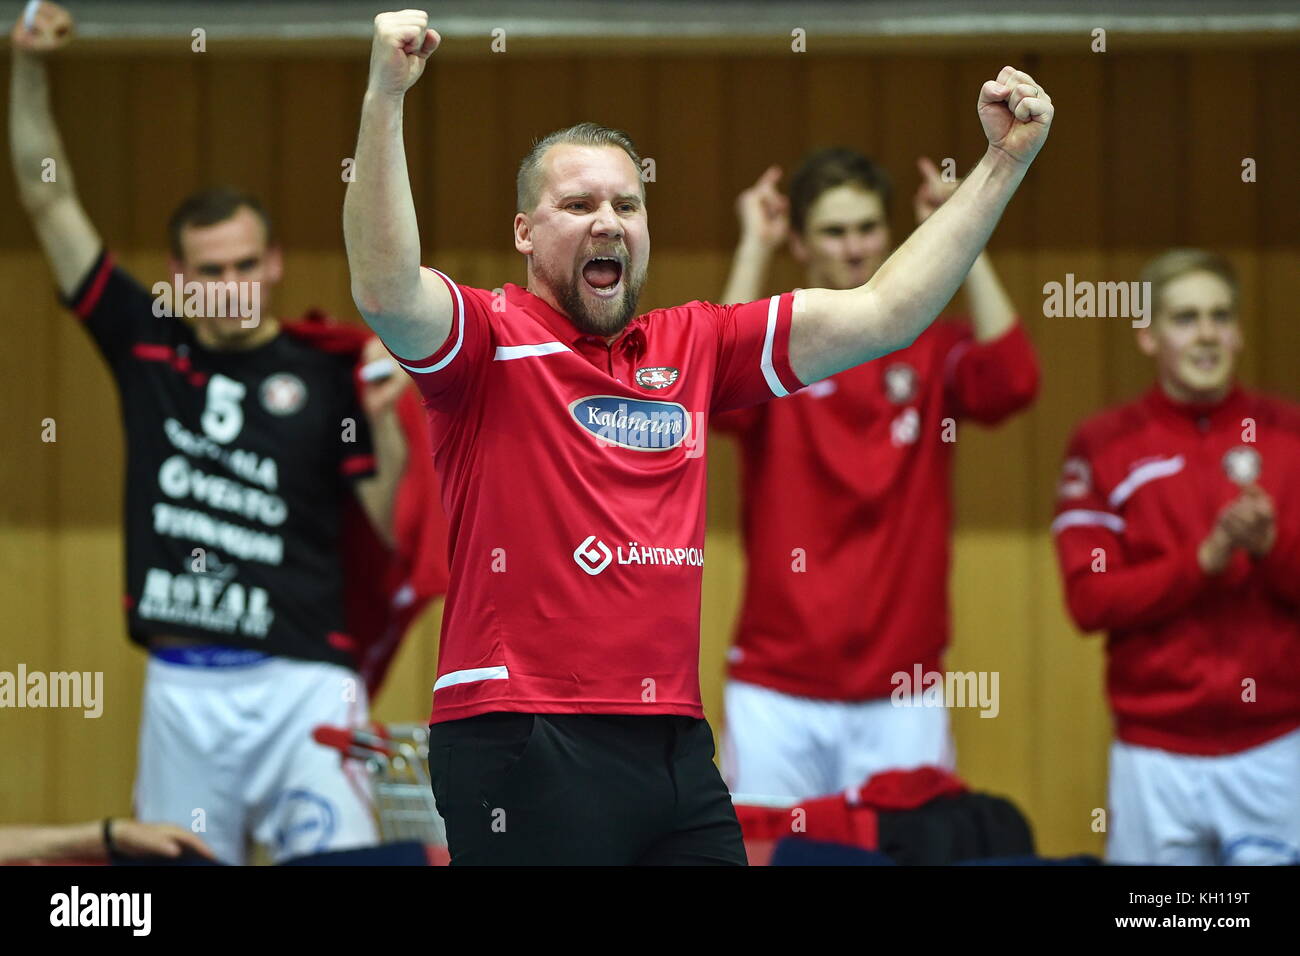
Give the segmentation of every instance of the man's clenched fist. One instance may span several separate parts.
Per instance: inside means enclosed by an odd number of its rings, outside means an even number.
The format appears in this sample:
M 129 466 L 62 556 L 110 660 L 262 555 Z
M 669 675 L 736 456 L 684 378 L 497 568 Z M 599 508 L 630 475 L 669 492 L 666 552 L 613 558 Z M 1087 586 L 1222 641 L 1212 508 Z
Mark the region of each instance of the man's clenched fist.
M 41 1 L 29 18 L 26 8 L 19 17 L 11 33 L 11 40 L 14 48 L 29 53 L 46 53 L 64 46 L 71 38 L 73 30 L 73 19 L 67 10 L 55 3 Z
M 1054 112 L 1051 98 L 1030 75 L 1007 65 L 999 74 L 997 79 L 984 83 L 978 102 L 979 116 L 989 144 L 1025 166 L 1031 163 L 1046 140 Z
M 440 36 L 428 26 L 428 16 L 425 11 L 408 9 L 398 12 L 380 13 L 374 20 L 375 31 L 371 56 L 369 84 L 371 90 L 400 97 L 417 81 L 422 73 L 427 59 L 440 43 Z

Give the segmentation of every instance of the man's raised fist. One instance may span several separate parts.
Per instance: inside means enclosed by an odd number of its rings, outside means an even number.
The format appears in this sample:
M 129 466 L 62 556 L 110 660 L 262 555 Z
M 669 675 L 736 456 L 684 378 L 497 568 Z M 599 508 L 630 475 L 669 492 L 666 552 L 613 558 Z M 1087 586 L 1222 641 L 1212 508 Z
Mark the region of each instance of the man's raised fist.
M 1054 115 L 1054 108 L 1050 97 L 1029 74 L 1006 65 L 995 79 L 983 84 L 978 103 L 978 113 L 990 146 L 1027 165 L 1032 162 L 1045 141 Z
M 62 47 L 70 41 L 73 33 L 73 20 L 69 12 L 61 6 L 52 2 L 27 3 L 11 33 L 11 41 L 16 50 L 36 54 L 47 53 Z
M 417 81 L 422 73 L 427 59 L 440 43 L 440 36 L 428 26 L 428 16 L 425 11 L 408 9 L 398 12 L 381 13 L 375 17 L 369 80 L 370 89 L 395 96 L 401 96 Z

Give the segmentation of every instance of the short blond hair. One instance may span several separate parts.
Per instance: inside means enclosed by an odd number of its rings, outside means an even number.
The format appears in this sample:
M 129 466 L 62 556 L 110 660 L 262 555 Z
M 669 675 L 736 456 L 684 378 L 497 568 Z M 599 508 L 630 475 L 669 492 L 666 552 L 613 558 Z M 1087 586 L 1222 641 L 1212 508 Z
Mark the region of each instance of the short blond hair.
M 543 158 L 548 149 L 557 145 L 604 146 L 621 148 L 631 159 L 639 174 L 642 166 L 642 161 L 629 135 L 622 130 L 606 127 L 590 122 L 583 122 L 565 129 L 557 130 L 534 142 L 520 164 L 517 175 L 517 212 L 530 213 L 535 209 L 540 199 L 541 167 Z M 641 187 L 644 200 L 644 183 Z
M 1237 305 L 1239 294 L 1239 283 L 1235 269 L 1227 258 L 1217 253 L 1194 248 L 1175 248 L 1163 253 L 1146 263 L 1141 272 L 1140 281 L 1151 283 L 1150 301 L 1153 312 L 1157 309 L 1165 287 L 1172 281 L 1185 275 L 1197 272 L 1208 272 L 1222 279 L 1230 288 L 1234 309 Z

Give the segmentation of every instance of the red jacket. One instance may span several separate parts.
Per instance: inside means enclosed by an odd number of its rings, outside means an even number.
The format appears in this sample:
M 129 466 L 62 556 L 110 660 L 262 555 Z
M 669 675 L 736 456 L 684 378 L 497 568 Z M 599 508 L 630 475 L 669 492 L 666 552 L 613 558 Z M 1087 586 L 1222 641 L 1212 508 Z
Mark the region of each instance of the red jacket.
M 374 531 L 357 500 L 349 498 L 345 508 L 342 545 L 344 550 L 345 606 L 349 634 L 357 644 L 350 649 L 372 700 L 376 697 L 405 632 L 432 597 L 445 593 L 447 584 L 447 522 L 441 506 L 439 486 L 433 466 L 431 441 L 423 408 L 415 390 L 407 388 L 398 401 L 396 409 L 408 447 L 407 464 L 398 488 L 394 508 L 395 549 L 389 549 Z M 322 313 L 312 310 L 300 322 L 284 323 L 284 331 L 325 351 L 360 358 L 362 347 L 373 334 L 361 326 L 328 321 Z
M 1107 630 L 1107 687 L 1119 740 L 1186 754 L 1221 755 L 1259 745 L 1300 726 L 1300 406 L 1235 388 L 1215 405 L 1176 404 L 1157 386 L 1139 400 L 1103 412 L 1080 425 L 1070 442 L 1059 488 L 1054 533 L 1070 612 L 1081 630 Z M 1254 559 L 1238 549 L 1224 573 L 1208 578 L 1199 567 L 1197 552 L 1221 509 L 1253 479 L 1274 499 L 1278 539 L 1267 557 Z
M 737 434 L 741 445 L 743 526 L 748 569 L 738 632 L 730 656 L 730 676 L 789 694 L 839 700 L 865 700 L 890 696 L 895 672 L 937 671 L 949 636 L 948 579 L 952 507 L 950 491 L 956 420 L 967 417 L 990 425 L 1026 406 L 1036 393 L 1039 372 L 1031 343 L 1019 323 L 994 341 L 976 344 L 966 323 L 943 321 L 934 323 L 910 347 L 815 383 L 785 398 L 715 418 L 714 426 Z

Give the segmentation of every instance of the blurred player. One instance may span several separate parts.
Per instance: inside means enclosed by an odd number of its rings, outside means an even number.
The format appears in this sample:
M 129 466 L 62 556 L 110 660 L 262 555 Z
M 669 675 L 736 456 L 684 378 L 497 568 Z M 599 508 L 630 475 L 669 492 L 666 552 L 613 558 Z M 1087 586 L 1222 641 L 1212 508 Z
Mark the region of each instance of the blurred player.
M 698 647 L 705 494 L 704 429 L 711 414 L 775 398 L 911 343 L 955 291 L 1046 137 L 1052 102 L 1027 76 L 1008 67 L 981 89 L 979 107 L 990 149 L 965 184 L 889 261 L 870 285 L 848 290 L 808 289 L 737 307 L 696 303 L 635 315 L 649 260 L 649 233 L 640 159 L 626 134 L 590 123 L 556 132 L 536 143 L 520 165 L 514 247 L 527 258 L 528 288 L 507 284 L 499 296 L 419 266 L 420 242 L 402 140 L 403 101 L 439 41 L 424 12 L 410 10 L 376 16 L 369 81 L 362 107 L 354 182 L 348 183 L 344 221 L 354 299 L 363 315 L 415 380 L 425 398 L 451 531 L 452 570 L 442 631 L 430 737 L 430 772 L 453 863 L 745 863 L 739 825 L 718 771 L 699 695 Z
M 950 631 L 947 583 L 950 560 L 951 482 L 958 419 L 994 424 L 1031 403 L 1038 381 L 1036 355 L 985 252 L 981 252 L 963 283 L 972 320 L 936 322 L 888 359 L 852 368 L 798 391 L 787 401 L 765 403 L 717 417 L 714 426 L 736 435 L 741 448 L 742 510 L 748 574 L 737 634 L 729 655 L 723 769 L 735 797 L 750 801 L 798 799 L 856 786 L 879 771 L 929 765 L 953 768 L 954 755 L 947 710 L 911 686 L 915 674 L 941 673 Z M 771 257 L 785 242 L 806 271 L 805 286 L 848 290 L 870 280 L 890 253 L 890 181 L 883 169 L 853 150 L 834 148 L 810 154 L 791 180 L 789 200 L 775 188 L 780 169 L 773 167 L 738 198 L 741 235 L 723 302 L 747 302 L 760 296 Z M 926 158 L 913 208 L 919 225 L 958 188 Z
M 353 361 L 306 345 L 287 334 L 270 312 L 269 294 L 281 275 L 281 257 L 261 203 L 249 196 L 220 188 L 199 193 L 182 203 L 170 221 L 171 273 L 222 293 L 221 305 L 186 322 L 162 313 L 165 303 L 116 265 L 82 206 L 51 111 L 43 55 L 68 42 L 73 23 L 64 9 L 45 2 L 29 27 L 21 20 L 14 28 L 9 143 L 18 189 L 66 305 L 74 311 L 112 371 L 119 395 L 126 439 L 126 602 L 130 639 L 149 648 L 135 794 L 137 816 L 199 830 L 224 862 L 242 863 L 248 837 L 269 846 L 275 858 L 374 843 L 376 835 L 364 774 L 344 770 L 337 753 L 311 741 L 316 723 L 354 726 L 366 722 L 367 694 L 354 669 L 342 602 L 341 509 L 350 484 L 377 528 L 386 535 L 405 448 L 391 408 L 403 383 L 398 375 L 366 389 L 364 412 L 353 385 Z M 46 181 L 43 172 L 48 158 L 57 174 Z
M 1070 441 L 1061 477 L 1054 531 L 1070 613 L 1082 630 L 1107 632 L 1107 686 L 1117 739 L 1111 744 L 1107 857 L 1111 862 L 1155 864 L 1300 864 L 1300 430 L 1300 406 L 1243 389 L 1233 375 L 1242 344 L 1236 275 L 1225 258 L 1197 250 L 1174 250 L 1148 263 L 1141 280 L 1151 282 L 1152 320 L 1137 332 L 1138 346 L 1154 362 L 1157 382 L 1142 398 L 1103 412 L 1080 424 Z

